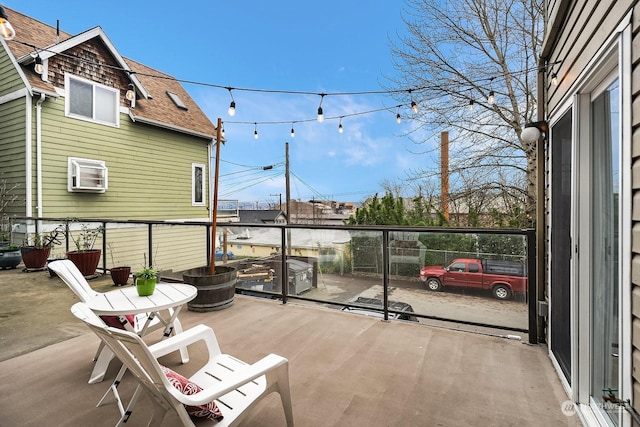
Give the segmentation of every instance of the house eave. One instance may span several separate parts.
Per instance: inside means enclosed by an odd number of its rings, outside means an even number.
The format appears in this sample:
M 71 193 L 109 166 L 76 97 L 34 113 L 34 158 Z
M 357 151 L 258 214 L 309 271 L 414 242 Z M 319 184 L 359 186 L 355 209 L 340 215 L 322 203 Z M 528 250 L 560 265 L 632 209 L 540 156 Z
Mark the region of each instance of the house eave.
M 158 121 L 156 120 L 140 116 L 136 116 L 130 112 L 129 116 L 133 122 L 138 122 L 147 124 L 171 130 L 205 139 L 210 142 L 214 140 L 215 136 L 185 128 Z

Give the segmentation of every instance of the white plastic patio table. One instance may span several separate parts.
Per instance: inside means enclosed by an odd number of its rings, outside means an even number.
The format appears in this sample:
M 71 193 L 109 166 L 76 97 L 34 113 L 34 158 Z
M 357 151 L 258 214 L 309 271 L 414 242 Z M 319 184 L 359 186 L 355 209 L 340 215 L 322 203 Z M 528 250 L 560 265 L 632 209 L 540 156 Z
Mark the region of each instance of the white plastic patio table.
M 135 286 L 130 286 L 103 293 L 87 302 L 87 306 L 97 315 L 121 315 L 145 313 L 155 313 L 165 325 L 164 337 L 168 337 L 172 332 L 176 318 L 184 305 L 196 297 L 198 288 L 188 284 L 178 283 L 157 283 L 153 295 L 140 297 Z M 112 355 L 111 353 L 106 360 L 102 361 L 102 354 L 95 365 L 89 383 L 96 383 L 102 381 Z M 173 314 L 169 319 L 161 318 L 159 312 L 173 307 Z M 188 355 L 183 355 L 183 359 L 188 359 Z

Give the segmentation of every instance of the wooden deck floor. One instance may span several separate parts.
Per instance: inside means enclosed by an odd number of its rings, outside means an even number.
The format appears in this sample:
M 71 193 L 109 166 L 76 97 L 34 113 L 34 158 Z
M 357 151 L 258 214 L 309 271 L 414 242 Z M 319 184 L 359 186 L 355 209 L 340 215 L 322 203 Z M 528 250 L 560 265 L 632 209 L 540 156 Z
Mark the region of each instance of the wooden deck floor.
M 212 326 L 224 351 L 251 363 L 272 351 L 289 359 L 294 418 L 297 427 L 336 426 L 580 426 L 578 418 L 562 415 L 561 404 L 567 399 L 543 345 L 530 345 L 523 342 L 414 324 L 390 322 L 328 309 L 276 302 L 238 295 L 230 308 L 214 313 L 183 312 L 182 323 L 186 327 L 201 323 Z M 112 399 L 97 409 L 96 404 L 116 374 L 117 366 L 112 362 L 104 383 L 87 385 L 98 338 L 88 333 L 59 343 L 0 362 L 0 426 L 113 426 L 120 416 Z M 254 409 L 244 426 L 281 426 L 285 423 L 279 398 L 273 394 Z M 161 361 L 186 375 L 205 356 L 204 349 L 197 346 L 190 347 L 191 361 L 189 365 L 180 365 L 178 356 L 171 355 Z M 150 401 L 144 396 L 127 425 L 145 425 L 150 413 Z M 133 390 L 133 379 L 126 377 L 120 391 L 126 399 Z M 176 419 L 165 419 L 164 426 L 176 425 Z

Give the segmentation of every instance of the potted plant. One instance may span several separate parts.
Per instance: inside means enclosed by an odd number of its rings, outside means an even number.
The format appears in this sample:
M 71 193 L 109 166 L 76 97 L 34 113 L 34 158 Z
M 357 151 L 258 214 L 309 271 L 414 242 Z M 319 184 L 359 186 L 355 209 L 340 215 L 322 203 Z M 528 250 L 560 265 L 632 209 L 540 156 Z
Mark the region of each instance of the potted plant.
M 0 244 L 0 269 L 12 269 L 16 268 L 21 261 L 21 254 L 20 249 L 16 245 L 8 244 L 5 241 Z
M 114 259 L 114 248 L 113 243 L 109 242 L 107 245 L 110 253 L 112 265 L 109 271 L 114 285 L 119 286 L 125 285 L 128 281 L 131 270 L 130 266 L 120 266 L 118 262 L 117 264 Z
M 148 296 L 153 294 L 157 282 L 158 272 L 154 268 L 150 267 L 145 267 L 135 273 L 135 281 L 137 292 L 139 296 Z
M 71 238 L 75 244 L 76 250 L 67 252 L 67 256 L 76 266 L 84 276 L 90 276 L 94 275 L 101 256 L 101 249 L 94 249 L 94 245 L 98 237 L 103 234 L 103 227 L 101 226 L 94 228 L 89 227 L 87 224 L 81 224 L 80 228 L 80 232 L 75 235 L 71 232 Z
M 51 249 L 53 245 L 59 245 L 61 242 L 60 237 L 64 234 L 64 230 L 62 226 L 58 226 L 49 232 L 41 232 L 35 233 L 31 236 L 27 235 L 26 244 L 20 248 L 22 259 L 25 266 L 25 271 L 40 270 L 45 268 Z

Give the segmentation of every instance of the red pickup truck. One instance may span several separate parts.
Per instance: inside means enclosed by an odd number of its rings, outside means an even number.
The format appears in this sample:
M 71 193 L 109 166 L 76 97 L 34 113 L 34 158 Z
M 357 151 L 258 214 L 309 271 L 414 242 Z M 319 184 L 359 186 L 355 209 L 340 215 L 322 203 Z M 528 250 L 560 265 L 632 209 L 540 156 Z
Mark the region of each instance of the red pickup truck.
M 506 300 L 512 297 L 514 293 L 527 293 L 527 280 L 525 267 L 521 263 L 509 261 L 470 259 L 455 259 L 448 267 L 434 266 L 422 267 L 420 271 L 420 280 L 424 282 L 429 290 L 438 291 L 445 286 L 452 286 L 473 288 L 491 290 L 495 299 Z

